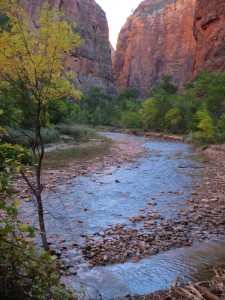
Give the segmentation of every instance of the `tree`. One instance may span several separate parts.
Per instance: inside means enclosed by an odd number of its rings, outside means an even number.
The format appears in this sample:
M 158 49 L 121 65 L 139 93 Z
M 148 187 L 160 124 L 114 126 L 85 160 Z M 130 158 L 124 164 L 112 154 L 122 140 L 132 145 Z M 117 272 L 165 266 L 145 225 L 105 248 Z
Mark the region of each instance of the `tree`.
M 193 89 L 195 92 L 197 100 L 198 99 L 202 102 L 212 118 L 217 119 L 219 119 L 222 114 L 225 113 L 225 72 L 210 72 L 202 71 L 193 82 Z
M 138 112 L 130 111 L 124 111 L 121 118 L 121 125 L 126 128 L 132 128 L 137 129 L 135 128 L 140 128 L 142 124 L 141 118 Z
M 20 203 L 19 199 L 14 199 L 14 192 L 11 184 L 14 174 L 16 174 L 23 168 L 26 172 L 26 165 L 31 164 L 31 157 L 30 152 L 19 145 L 14 145 L 1 142 L 0 147 L 0 291 L 1 299 L 16 299 L 20 300 L 25 299 L 74 299 L 72 293 L 65 288 L 60 281 L 58 273 L 61 268 L 61 264 L 54 263 L 56 256 L 51 256 L 50 253 L 41 253 L 36 250 L 33 239 L 35 235 L 35 228 L 23 222 L 18 219 L 18 207 Z M 0 127 L 0 140 L 6 133 L 4 129 Z
M 164 75 L 163 77 L 162 75 L 162 82 L 157 88 L 156 86 L 151 88 L 149 91 L 149 95 L 150 97 L 155 95 L 156 94 L 161 90 L 162 90 L 168 95 L 175 95 L 177 92 L 177 86 L 172 83 L 172 76 L 168 75 Z
M 179 108 L 170 108 L 172 109 L 168 110 L 165 116 L 166 126 L 167 128 L 172 130 L 176 133 L 178 133 L 180 128 L 182 124 L 182 119 L 181 112 Z
M 103 92 L 99 87 L 93 87 L 89 89 L 89 90 L 85 95 L 84 100 L 83 98 L 82 104 L 84 111 L 86 114 L 86 122 L 93 125 L 107 125 L 109 124 L 110 114 L 110 110 L 109 108 L 111 107 L 112 97 Z
M 133 108 L 132 107 L 133 112 L 135 109 L 136 111 L 140 108 L 141 102 L 138 98 L 138 91 L 134 88 L 126 88 L 125 90 L 118 95 L 116 101 L 115 100 L 115 105 L 119 111 L 126 111 L 131 109 L 131 105 Z
M 198 124 L 197 126 L 200 131 L 195 132 L 195 138 L 200 141 L 207 142 L 212 142 L 214 137 L 214 133 L 213 120 L 209 115 L 207 111 L 206 110 L 202 110 L 197 112 Z
M 153 88 L 152 91 L 153 98 L 150 98 L 145 101 L 142 105 L 140 112 L 143 119 L 143 122 L 146 127 L 153 130 L 160 131 L 164 130 L 166 125 L 165 116 L 167 112 L 171 107 L 170 95 L 161 88 Z
M 172 82 L 171 84 L 172 80 L 172 76 L 168 75 L 164 75 L 162 78 L 162 82 L 160 86 L 162 88 L 169 94 L 176 94 L 177 92 L 177 86 L 175 86 Z
M 65 67 L 70 54 L 81 42 L 80 36 L 74 33 L 74 24 L 68 24 L 63 18 L 63 13 L 59 12 L 55 9 L 50 9 L 46 3 L 40 13 L 40 17 L 35 22 L 31 22 L 28 16 L 16 0 L 0 1 L 0 8 L 10 21 L 0 29 L 0 86 L 2 87 L 3 93 L 7 90 L 14 89 L 21 96 L 24 106 L 28 103 L 33 105 L 33 129 L 36 135 L 32 140 L 33 163 L 35 168 L 35 185 L 22 169 L 21 174 L 31 190 L 37 202 L 39 221 L 43 246 L 45 250 L 49 249 L 46 236 L 44 219 L 42 201 L 42 196 L 43 186 L 41 178 L 42 168 L 42 163 L 44 155 L 44 145 L 41 133 L 41 128 L 45 121 L 46 108 L 49 102 L 58 99 L 65 98 L 69 95 L 72 98 L 81 98 L 81 93 L 74 89 L 74 85 L 71 81 L 74 77 Z

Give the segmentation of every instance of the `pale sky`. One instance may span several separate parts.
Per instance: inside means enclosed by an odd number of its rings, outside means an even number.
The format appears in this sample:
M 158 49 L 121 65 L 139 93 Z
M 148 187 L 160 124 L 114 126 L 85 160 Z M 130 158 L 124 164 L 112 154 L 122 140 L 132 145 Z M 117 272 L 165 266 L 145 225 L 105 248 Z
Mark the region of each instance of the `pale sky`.
M 118 35 L 122 26 L 125 24 L 126 20 L 130 15 L 132 11 L 132 8 L 134 11 L 137 7 L 143 0 L 96 0 L 96 1 L 102 8 L 106 13 L 109 27 L 109 37 L 112 44 L 115 49 L 116 47 L 116 43 Z

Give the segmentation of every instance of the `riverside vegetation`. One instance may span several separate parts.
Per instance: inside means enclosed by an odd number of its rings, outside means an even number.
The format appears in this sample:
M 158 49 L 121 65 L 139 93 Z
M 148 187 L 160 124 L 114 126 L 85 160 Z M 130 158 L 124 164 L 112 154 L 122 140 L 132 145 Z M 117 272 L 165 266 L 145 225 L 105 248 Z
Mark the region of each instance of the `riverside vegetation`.
M 46 239 L 41 195 L 43 184 L 41 180 L 42 166 L 60 159 L 89 156 L 93 156 L 97 148 L 90 146 L 88 151 L 79 150 L 74 144 L 100 139 L 97 135 L 88 129 L 75 126 L 73 124 L 98 125 L 107 125 L 125 128 L 160 131 L 164 130 L 175 133 L 188 134 L 190 138 L 198 143 L 222 143 L 225 139 L 225 73 L 219 72 L 201 72 L 194 81 L 187 85 L 183 93 L 179 93 L 170 76 L 163 77 L 161 85 L 150 89 L 148 99 L 142 100 L 138 99 L 138 92 L 134 89 L 127 89 L 114 98 L 106 94 L 98 88 L 93 87 L 84 95 L 75 89 L 73 83 L 73 75 L 65 71 L 65 56 L 82 42 L 72 26 L 63 21 L 63 13 L 56 22 L 55 17 L 56 11 L 46 6 L 42 12 L 39 21 L 42 26 L 36 26 L 33 32 L 29 30 L 29 20 L 22 8 L 17 5 L 17 0 L 1 1 L 1 5 L 0 52 L 0 116 L 1 134 L 0 157 L 0 241 L 1 261 L 0 266 L 1 296 L 5 299 L 29 299 L 67 299 L 76 297 L 61 285 L 57 272 L 64 267 L 55 263 L 56 255 L 50 250 Z M 41 231 L 37 231 L 30 225 L 19 221 L 17 209 L 20 202 L 15 198 L 11 184 L 19 174 L 23 177 L 37 201 Z M 61 150 L 45 156 L 45 148 L 48 143 L 54 143 L 71 138 L 71 149 Z M 41 236 L 45 252 L 39 254 L 32 241 L 36 232 Z M 107 149 L 109 142 L 105 140 L 98 149 L 98 154 Z M 69 162 L 65 159 L 64 164 Z
M 185 135 L 192 141 L 199 145 L 210 143 L 223 143 L 225 139 L 225 106 L 224 102 L 225 92 L 225 73 L 221 72 L 210 72 L 203 71 L 190 83 L 186 87 L 182 93 L 177 92 L 177 87 L 173 84 L 171 76 L 164 76 L 160 85 L 149 90 L 149 97 L 144 100 L 138 99 L 138 91 L 133 88 L 128 88 L 114 98 L 106 94 L 99 88 L 93 87 L 82 97 L 81 101 L 71 101 L 71 99 L 55 99 L 49 102 L 45 107 L 44 122 L 42 130 L 42 135 L 45 143 L 55 142 L 59 139 L 59 135 L 63 133 L 63 127 L 56 124 L 80 124 L 92 126 L 112 126 L 118 128 L 128 128 L 134 130 L 147 130 L 160 132 L 164 131 L 166 132 Z M 18 142 L 27 145 L 28 143 L 26 135 L 21 134 L 19 125 L 23 127 L 23 132 L 28 133 L 24 128 L 32 128 L 31 118 L 34 114 L 33 108 L 28 109 L 23 107 L 24 103 L 17 99 L 12 95 L 8 97 L 3 97 L 1 105 L 5 113 L 0 124 L 9 126 L 7 128 Z
M 99 88 L 93 88 L 84 96 L 83 101 L 80 102 L 76 117 L 76 121 L 87 124 L 94 125 L 110 125 L 125 128 L 159 131 L 164 131 L 181 134 L 189 136 L 191 140 L 199 144 L 210 143 L 220 143 L 225 141 L 225 87 L 225 73 L 221 72 L 210 72 L 202 71 L 192 82 L 187 85 L 182 93 L 177 91 L 177 87 L 172 82 L 172 78 L 168 75 L 164 76 L 160 85 L 149 90 L 149 97 L 144 100 L 138 99 L 138 91 L 133 88 L 128 88 L 121 93 L 114 99 L 104 94 Z

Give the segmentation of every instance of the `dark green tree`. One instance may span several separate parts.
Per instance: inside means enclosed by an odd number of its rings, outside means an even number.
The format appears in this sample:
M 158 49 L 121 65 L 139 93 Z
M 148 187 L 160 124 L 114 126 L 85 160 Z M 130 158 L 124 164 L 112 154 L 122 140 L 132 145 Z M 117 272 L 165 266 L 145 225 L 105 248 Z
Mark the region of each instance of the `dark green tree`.
M 103 92 L 100 88 L 96 87 L 92 87 L 85 95 L 82 102 L 81 103 L 81 109 L 83 110 L 84 114 L 84 118 L 86 122 L 92 125 L 109 125 L 110 121 L 110 109 L 112 102 L 112 97 L 109 95 Z

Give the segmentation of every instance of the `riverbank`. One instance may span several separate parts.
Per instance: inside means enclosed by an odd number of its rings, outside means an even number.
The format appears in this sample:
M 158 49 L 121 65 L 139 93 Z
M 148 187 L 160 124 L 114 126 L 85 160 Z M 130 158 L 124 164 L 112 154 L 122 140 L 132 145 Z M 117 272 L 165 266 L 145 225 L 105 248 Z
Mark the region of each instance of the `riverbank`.
M 57 153 L 58 150 L 65 149 L 77 148 L 85 150 L 88 147 L 92 147 L 92 152 L 96 152 L 91 156 L 84 156 L 80 159 L 76 159 L 75 161 L 71 158 L 69 163 L 60 167 L 60 156 L 49 168 L 46 162 L 46 166 L 43 170 L 42 181 L 44 185 L 44 192 L 52 191 L 57 192 L 59 185 L 69 185 L 71 184 L 70 180 L 76 177 L 88 175 L 94 173 L 105 172 L 103 171 L 112 166 L 119 166 L 125 162 L 129 162 L 145 153 L 145 151 L 142 147 L 140 141 L 136 140 L 135 136 L 129 135 L 119 137 L 112 134 L 103 133 L 103 137 L 107 137 L 112 139 L 112 141 L 104 151 L 99 150 L 99 146 L 102 142 L 100 139 L 91 141 L 85 144 L 72 146 L 67 144 L 59 145 L 47 149 L 47 153 L 50 151 L 54 151 Z M 30 201 L 31 194 L 23 179 L 18 179 L 13 185 L 16 193 L 25 201 Z

